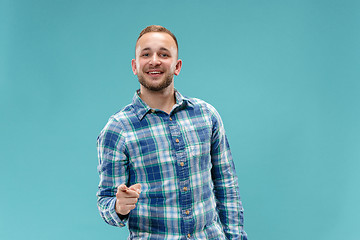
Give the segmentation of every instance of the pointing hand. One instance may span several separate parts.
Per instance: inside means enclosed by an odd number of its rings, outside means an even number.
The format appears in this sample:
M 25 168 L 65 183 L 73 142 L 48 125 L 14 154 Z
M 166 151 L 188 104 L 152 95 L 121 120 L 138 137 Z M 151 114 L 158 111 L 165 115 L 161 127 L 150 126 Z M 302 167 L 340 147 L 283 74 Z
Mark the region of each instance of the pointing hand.
M 129 187 L 128 187 L 124 184 L 122 184 L 118 187 L 116 195 L 116 200 L 115 209 L 117 213 L 123 215 L 127 215 L 130 211 L 134 209 L 138 200 L 140 192 L 141 192 L 141 184 L 135 184 Z

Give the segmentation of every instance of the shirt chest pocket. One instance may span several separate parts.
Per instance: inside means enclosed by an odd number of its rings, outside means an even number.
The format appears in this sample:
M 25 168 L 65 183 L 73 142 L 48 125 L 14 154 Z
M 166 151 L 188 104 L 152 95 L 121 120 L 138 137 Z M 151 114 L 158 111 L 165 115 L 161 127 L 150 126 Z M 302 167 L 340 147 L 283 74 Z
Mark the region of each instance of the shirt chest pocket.
M 188 156 L 191 158 L 198 158 L 202 156 L 210 154 L 211 136 L 211 126 L 210 126 L 204 122 L 197 122 L 196 124 L 192 124 L 187 126 L 183 129 Z
M 211 153 L 210 155 L 211 147 L 211 132 L 209 127 L 196 125 L 185 131 L 186 135 L 186 151 L 188 158 L 190 164 L 195 171 L 203 171 L 211 169 L 212 164 L 211 163 Z
M 196 169 L 200 170 L 211 169 L 211 157 L 210 153 L 211 147 L 211 140 L 212 128 L 210 124 L 205 121 L 200 121 L 195 123 L 189 124 L 186 126 L 183 125 L 182 133 L 185 144 L 186 155 L 190 165 L 193 170 Z
M 188 161 L 193 173 L 198 172 L 202 172 L 202 175 L 205 179 L 206 173 L 204 176 L 204 172 L 210 172 L 212 166 L 210 150 L 210 144 L 206 143 L 201 144 L 193 145 L 187 147 L 186 150 L 188 158 L 187 161 Z
M 195 159 L 207 157 L 210 157 L 210 144 L 204 143 L 203 144 L 199 144 L 193 145 L 188 146 L 186 149 L 187 154 L 190 159 Z
M 191 126 L 186 126 L 183 131 L 185 136 L 186 146 L 190 147 L 191 146 L 195 146 L 205 144 L 207 144 L 211 142 L 211 127 L 205 124 L 197 123 L 199 124 L 189 125 Z

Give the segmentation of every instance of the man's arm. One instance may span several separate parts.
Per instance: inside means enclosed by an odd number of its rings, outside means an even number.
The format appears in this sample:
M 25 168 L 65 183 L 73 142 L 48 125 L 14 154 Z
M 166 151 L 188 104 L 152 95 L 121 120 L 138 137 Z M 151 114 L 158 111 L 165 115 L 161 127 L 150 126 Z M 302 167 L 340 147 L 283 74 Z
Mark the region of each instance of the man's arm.
M 214 108 L 212 121 L 213 123 L 212 143 L 211 154 L 213 167 L 212 168 L 212 176 L 214 184 L 214 190 L 217 203 L 217 208 L 220 220 L 223 226 L 223 229 L 226 235 L 227 239 L 237 239 L 246 240 L 247 236 L 243 228 L 243 209 L 239 194 L 238 179 L 236 173 L 229 146 L 221 118 Z
M 122 190 L 117 188 L 122 184 L 126 184 L 128 181 L 128 159 L 126 153 L 125 138 L 117 121 L 111 118 L 98 137 L 97 141 L 98 159 L 99 160 L 98 171 L 100 179 L 99 185 L 99 189 L 97 193 L 98 201 L 97 203 L 100 214 L 105 221 L 109 224 L 115 226 L 124 227 L 127 221 L 127 217 L 120 217 L 116 210 L 117 201 L 116 194 Z

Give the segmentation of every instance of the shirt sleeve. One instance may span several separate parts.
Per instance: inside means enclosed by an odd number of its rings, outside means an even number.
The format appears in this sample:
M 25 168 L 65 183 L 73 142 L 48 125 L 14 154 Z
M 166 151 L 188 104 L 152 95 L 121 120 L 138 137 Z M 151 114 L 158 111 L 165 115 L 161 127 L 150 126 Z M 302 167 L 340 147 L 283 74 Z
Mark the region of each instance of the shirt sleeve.
M 97 205 L 101 216 L 105 222 L 113 226 L 124 227 L 127 221 L 127 218 L 121 220 L 115 210 L 115 206 L 117 187 L 122 184 L 127 184 L 128 180 L 128 161 L 124 135 L 120 127 L 118 122 L 111 118 L 98 137 L 97 141 L 98 161 L 99 159 L 98 171 L 100 179 L 97 195 Z
M 213 164 L 212 171 L 212 176 L 214 185 L 214 189 L 217 205 L 217 209 L 222 226 L 227 239 L 236 239 L 247 240 L 247 235 L 243 228 L 243 209 L 239 193 L 238 180 L 228 141 L 227 139 L 222 121 L 218 113 L 213 109 L 212 121 L 213 125 L 211 152 L 212 164 Z

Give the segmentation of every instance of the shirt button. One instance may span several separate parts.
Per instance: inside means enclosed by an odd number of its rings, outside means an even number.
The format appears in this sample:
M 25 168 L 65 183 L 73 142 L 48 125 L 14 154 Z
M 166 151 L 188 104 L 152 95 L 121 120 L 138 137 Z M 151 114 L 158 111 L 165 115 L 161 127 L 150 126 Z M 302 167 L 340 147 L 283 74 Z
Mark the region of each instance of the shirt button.
M 179 143 L 179 139 L 174 140 L 177 142 L 175 143 Z
M 180 162 L 180 166 L 184 167 L 182 166 L 184 166 L 184 162 Z
M 153 109 L 150 110 L 152 111 L 150 112 L 155 113 L 155 110 Z
M 190 238 L 191 236 L 191 234 L 187 234 L 187 237 Z
M 188 190 L 187 187 L 184 187 L 183 190 L 186 191 Z
M 187 210 L 185 211 L 186 215 L 189 215 L 190 212 Z
M 169 120 L 172 121 L 172 118 L 170 116 Z

